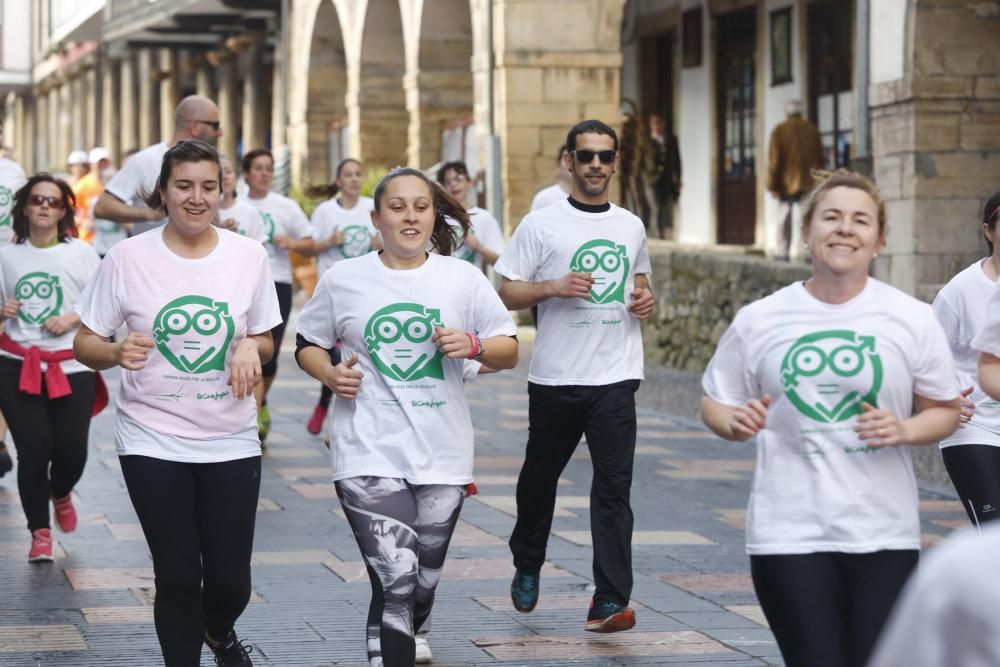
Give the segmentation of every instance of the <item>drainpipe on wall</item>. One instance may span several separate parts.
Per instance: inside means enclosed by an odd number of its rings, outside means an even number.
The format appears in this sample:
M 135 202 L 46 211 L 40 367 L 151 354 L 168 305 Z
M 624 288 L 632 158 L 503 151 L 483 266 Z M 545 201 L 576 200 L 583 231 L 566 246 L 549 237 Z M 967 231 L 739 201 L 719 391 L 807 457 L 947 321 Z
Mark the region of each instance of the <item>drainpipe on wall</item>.
M 871 176 L 873 172 L 873 159 L 871 154 L 869 96 L 870 44 L 870 0 L 856 0 L 856 20 L 855 31 L 857 82 L 855 88 L 856 120 L 855 139 L 856 143 L 852 165 L 852 169 Z
M 494 217 L 501 222 L 501 227 L 508 227 L 504 224 L 503 209 L 503 200 L 501 170 L 501 150 L 500 139 L 496 133 L 494 113 L 494 77 L 495 63 L 493 29 L 493 0 L 487 0 L 486 9 L 488 61 L 488 74 L 487 97 L 489 113 L 487 146 L 486 147 L 486 200 L 487 208 Z

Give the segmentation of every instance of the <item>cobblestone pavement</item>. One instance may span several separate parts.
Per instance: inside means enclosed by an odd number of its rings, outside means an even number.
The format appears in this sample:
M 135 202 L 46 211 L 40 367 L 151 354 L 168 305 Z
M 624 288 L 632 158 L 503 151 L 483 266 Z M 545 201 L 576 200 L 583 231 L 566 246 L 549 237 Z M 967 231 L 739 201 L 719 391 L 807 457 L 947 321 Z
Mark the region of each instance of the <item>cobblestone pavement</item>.
M 582 444 L 563 476 L 538 609 L 525 615 L 512 609 L 507 591 L 513 570 L 506 542 L 513 524 L 515 484 L 527 430 L 526 374 L 528 345 L 524 345 L 518 370 L 478 379 L 468 386 L 477 436 L 476 479 L 481 494 L 466 502 L 439 590 L 429 639 L 436 665 L 780 664 L 779 653 L 754 597 L 742 544 L 744 511 L 752 466 L 752 447 L 722 442 L 696 423 L 656 411 L 641 411 L 633 493 L 636 629 L 612 635 L 595 635 L 582 630 L 592 586 L 588 507 L 591 472 L 586 447 Z M 27 536 L 12 474 L 0 481 L 0 666 L 38 665 L 159 665 L 152 619 L 152 568 L 144 540 L 122 482 L 112 442 L 112 409 L 93 424 L 90 462 L 76 493 L 82 524 L 72 535 L 58 533 L 55 564 L 29 564 Z M 271 401 L 274 424 L 265 455 L 253 568 L 253 599 L 236 630 L 253 645 L 256 665 L 365 665 L 364 628 L 370 589 L 358 551 L 329 481 L 326 449 L 303 428 L 318 393 L 317 385 L 296 368 L 286 345 Z M 966 520 L 954 500 L 926 497 L 922 507 L 928 545 Z M 212 663 L 206 649 L 202 664 Z

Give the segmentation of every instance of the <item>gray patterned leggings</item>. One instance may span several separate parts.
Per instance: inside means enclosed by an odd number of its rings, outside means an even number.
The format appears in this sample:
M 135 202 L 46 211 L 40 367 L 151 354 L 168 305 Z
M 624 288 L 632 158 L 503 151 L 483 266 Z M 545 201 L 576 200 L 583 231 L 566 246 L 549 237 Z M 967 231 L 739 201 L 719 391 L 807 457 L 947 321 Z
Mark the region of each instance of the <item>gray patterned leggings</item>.
M 366 563 L 372 587 L 372 597 L 367 624 L 368 657 L 371 667 L 413 666 L 414 660 L 414 633 L 422 627 L 429 617 L 451 537 L 457 523 L 464 496 L 464 487 L 452 485 L 413 485 L 402 479 L 377 477 L 356 477 L 335 482 L 337 493 Z

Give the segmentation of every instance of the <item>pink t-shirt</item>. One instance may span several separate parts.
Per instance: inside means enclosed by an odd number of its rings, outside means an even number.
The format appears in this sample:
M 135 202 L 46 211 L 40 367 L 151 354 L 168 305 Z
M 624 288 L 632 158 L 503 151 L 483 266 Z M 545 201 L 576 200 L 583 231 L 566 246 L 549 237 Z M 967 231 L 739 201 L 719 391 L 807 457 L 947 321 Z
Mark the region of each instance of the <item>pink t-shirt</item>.
M 199 259 L 185 259 L 172 252 L 164 243 L 162 227 L 114 245 L 75 306 L 84 324 L 100 336 L 110 336 L 124 323 L 130 332 L 143 333 L 157 342 L 143 370 L 123 372 L 117 403 L 116 447 L 119 454 L 137 454 L 172 460 L 203 462 L 224 461 L 260 453 L 256 437 L 256 410 L 253 396 L 236 401 L 228 384 L 231 358 L 237 343 L 247 336 L 267 332 L 281 321 L 267 253 L 259 242 L 218 228 L 218 245 L 209 255 Z

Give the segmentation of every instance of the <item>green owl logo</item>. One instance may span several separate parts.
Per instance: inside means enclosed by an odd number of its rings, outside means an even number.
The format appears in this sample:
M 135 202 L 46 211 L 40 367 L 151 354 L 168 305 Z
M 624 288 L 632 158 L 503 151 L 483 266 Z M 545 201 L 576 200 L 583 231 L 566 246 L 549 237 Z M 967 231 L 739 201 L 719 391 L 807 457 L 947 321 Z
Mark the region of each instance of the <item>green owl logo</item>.
M 156 347 L 172 366 L 182 372 L 197 374 L 224 370 L 226 354 L 235 333 L 235 323 L 229 312 L 228 304 L 203 296 L 189 295 L 175 299 L 161 308 L 154 321 L 153 332 Z
M 365 254 L 371 250 L 371 243 L 372 237 L 368 228 L 358 225 L 345 227 L 343 230 L 344 234 L 344 239 L 340 248 L 342 255 L 346 258 L 353 258 Z
M 13 191 L 6 187 L 0 185 L 0 227 L 11 226 L 12 222 L 11 212 L 13 205 Z
M 604 239 L 597 239 L 584 244 L 576 251 L 571 260 L 570 271 L 591 273 L 593 279 L 593 283 L 588 301 L 598 304 L 617 302 L 625 303 L 625 291 L 630 265 L 626 246 Z
M 276 224 L 273 217 L 269 213 L 263 212 L 259 212 L 264 223 L 266 230 L 266 244 L 272 244 L 276 229 Z
M 376 367 L 385 377 L 399 381 L 410 381 L 426 378 L 444 379 L 442 359 L 443 355 L 431 341 L 435 326 L 443 326 L 439 310 L 412 303 L 398 303 L 384 307 L 372 315 L 365 326 L 364 339 L 369 353 Z
M 785 394 L 800 413 L 816 422 L 829 423 L 842 422 L 862 413 L 863 401 L 875 407 L 883 378 L 883 366 L 876 349 L 876 337 L 859 335 L 855 332 L 843 330 L 818 331 L 799 338 L 786 353 L 781 365 L 781 376 Z
M 59 276 L 49 274 L 45 272 L 33 272 L 24 275 L 19 279 L 14 288 L 15 298 L 21 302 L 21 307 L 18 313 L 18 319 L 25 324 L 35 326 L 39 325 L 51 317 L 61 313 L 63 297 Z

